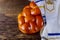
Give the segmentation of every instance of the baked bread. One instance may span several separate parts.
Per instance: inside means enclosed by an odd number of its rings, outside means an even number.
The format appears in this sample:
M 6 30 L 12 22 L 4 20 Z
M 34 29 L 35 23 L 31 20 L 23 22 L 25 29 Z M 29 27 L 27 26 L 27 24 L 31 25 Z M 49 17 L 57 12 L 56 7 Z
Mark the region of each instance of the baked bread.
M 40 31 L 43 26 L 43 19 L 41 15 L 41 12 L 37 5 L 33 2 L 30 3 L 30 4 L 24 7 L 22 12 L 18 15 L 18 27 L 21 32 L 29 34 L 35 33 Z

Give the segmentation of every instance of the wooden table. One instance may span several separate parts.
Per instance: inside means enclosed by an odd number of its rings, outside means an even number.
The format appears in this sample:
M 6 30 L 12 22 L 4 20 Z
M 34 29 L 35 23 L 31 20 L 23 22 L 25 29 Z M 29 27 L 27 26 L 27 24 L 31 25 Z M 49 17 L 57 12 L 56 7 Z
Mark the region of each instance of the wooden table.
M 17 21 L 17 17 L 20 12 L 21 12 L 23 7 L 29 3 L 28 1 L 23 1 L 25 0 L 21 1 L 23 0 L 4 0 L 6 1 L 3 0 L 1 1 L 0 2 L 0 40 L 40 40 L 41 39 L 40 36 L 39 32 L 35 34 L 29 35 L 21 33 L 18 29 Z

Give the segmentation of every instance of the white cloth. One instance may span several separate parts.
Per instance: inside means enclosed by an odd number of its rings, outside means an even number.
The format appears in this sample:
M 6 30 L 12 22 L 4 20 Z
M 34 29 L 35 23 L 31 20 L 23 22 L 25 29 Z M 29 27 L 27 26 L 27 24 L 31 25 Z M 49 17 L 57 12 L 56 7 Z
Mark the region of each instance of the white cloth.
M 60 12 L 57 11 L 60 10 L 59 5 L 60 4 L 59 2 L 60 2 L 60 0 L 56 0 L 56 3 L 55 3 L 55 9 L 54 12 L 52 12 L 52 15 L 51 12 L 50 13 L 46 11 L 46 20 L 47 20 L 47 25 L 44 27 L 44 29 L 41 35 L 41 37 L 44 37 L 48 39 L 50 39 L 50 38 L 60 38 L 60 24 L 59 23 L 60 23 L 60 16 L 59 16 L 60 15 Z M 54 39 L 55 40 L 55 39 Z M 57 40 L 58 40 L 58 39 Z M 60 40 L 60 39 L 59 40 Z

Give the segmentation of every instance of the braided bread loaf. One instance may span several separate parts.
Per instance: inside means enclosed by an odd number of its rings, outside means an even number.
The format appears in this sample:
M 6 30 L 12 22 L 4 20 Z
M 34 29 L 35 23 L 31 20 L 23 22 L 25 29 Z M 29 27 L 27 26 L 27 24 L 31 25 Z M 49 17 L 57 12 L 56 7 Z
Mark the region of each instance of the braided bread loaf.
M 18 15 L 18 26 L 20 31 L 24 33 L 30 34 L 35 33 L 39 31 L 40 31 L 43 26 L 43 20 L 41 15 L 41 11 L 40 10 L 34 2 L 31 2 L 28 6 L 24 7 L 22 12 Z

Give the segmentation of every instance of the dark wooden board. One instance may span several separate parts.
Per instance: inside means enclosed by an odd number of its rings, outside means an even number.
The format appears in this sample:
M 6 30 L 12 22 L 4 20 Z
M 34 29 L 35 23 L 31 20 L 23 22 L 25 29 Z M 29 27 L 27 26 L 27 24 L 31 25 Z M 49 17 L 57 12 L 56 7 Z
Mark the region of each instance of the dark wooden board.
M 0 2 L 0 40 L 40 40 L 40 33 L 39 32 L 35 34 L 30 35 L 21 33 L 18 29 L 18 24 L 17 26 L 18 22 L 17 24 L 17 18 L 18 14 L 22 11 L 22 8 L 26 5 L 30 3 L 26 0 L 3 0 L 1 1 Z

